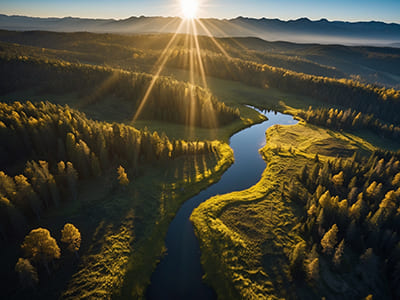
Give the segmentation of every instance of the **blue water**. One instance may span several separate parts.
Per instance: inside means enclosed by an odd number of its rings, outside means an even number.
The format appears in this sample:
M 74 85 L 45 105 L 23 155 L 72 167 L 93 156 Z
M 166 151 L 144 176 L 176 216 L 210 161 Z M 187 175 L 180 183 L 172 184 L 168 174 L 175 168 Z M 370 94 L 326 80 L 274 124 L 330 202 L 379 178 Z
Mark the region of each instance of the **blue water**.
M 258 151 L 265 145 L 265 131 L 271 126 L 277 124 L 286 125 L 298 123 L 292 116 L 274 112 L 264 112 L 258 111 L 266 116 L 269 120 L 245 129 L 232 136 L 230 140 L 230 146 L 234 150 L 235 162 L 223 175 L 219 181 L 201 192 L 184 203 L 171 223 L 167 233 L 166 240 L 167 254 L 163 258 L 152 275 L 151 282 L 146 295 L 147 299 L 215 299 L 216 295 L 214 291 L 203 283 L 202 278 L 204 274 L 200 261 L 200 250 L 198 241 L 194 233 L 193 226 L 189 219 L 192 212 L 198 205 L 213 196 L 247 189 L 258 182 L 266 165 Z

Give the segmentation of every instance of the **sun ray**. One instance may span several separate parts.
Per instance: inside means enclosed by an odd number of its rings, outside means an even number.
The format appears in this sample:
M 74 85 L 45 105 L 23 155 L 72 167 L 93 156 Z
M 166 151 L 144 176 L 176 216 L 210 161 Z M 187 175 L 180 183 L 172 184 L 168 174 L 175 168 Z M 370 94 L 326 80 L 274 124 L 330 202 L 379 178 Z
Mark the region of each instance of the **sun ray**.
M 196 23 L 197 21 L 198 23 L 206 33 L 208 37 L 212 40 L 219 50 L 229 59 L 231 59 L 230 55 L 226 52 L 224 48 L 221 46 L 208 29 L 203 23 L 200 19 L 195 19 Z
M 207 22 L 207 24 L 208 26 L 213 28 L 214 30 L 218 32 L 225 38 L 227 38 L 233 42 L 237 45 L 242 49 L 246 51 L 250 50 L 249 49 L 241 43 L 234 37 L 230 36 L 227 34 L 220 28 L 216 25 L 211 22 Z M 206 22 L 203 22 L 204 26 Z M 231 24 L 234 25 L 236 24 Z
M 165 65 L 170 55 L 171 55 L 172 49 L 171 47 L 184 23 L 184 21 L 182 20 L 176 31 L 162 53 L 160 57 L 157 61 L 155 65 L 159 65 L 159 67 L 157 71 L 153 76 L 148 88 L 143 98 L 140 103 L 138 108 L 133 118 L 132 122 L 135 122 L 139 116 L 145 105 L 147 101 L 156 82 L 164 68 Z
M 190 44 L 190 33 L 189 35 L 190 27 L 190 23 L 186 21 L 186 31 L 183 52 L 184 55 L 182 55 L 183 64 L 183 68 L 185 68 L 188 66 L 189 62 L 189 52 L 188 52 Z
M 117 70 L 112 70 L 112 73 L 97 87 L 95 91 L 90 94 L 90 95 L 85 97 L 82 102 L 78 105 L 79 108 L 83 108 L 90 104 L 97 102 L 98 100 L 103 98 L 104 96 L 115 83 L 118 82 L 119 78 L 119 74 Z
M 173 22 L 175 24 L 172 26 L 176 26 L 175 22 L 176 23 L 179 23 L 178 27 L 181 24 L 178 22 L 183 22 L 178 19 L 174 18 L 168 22 L 160 29 L 159 28 L 159 32 L 164 33 L 164 32 L 168 27 L 168 26 L 172 25 Z M 179 33 L 179 30 L 178 29 L 175 31 Z
M 195 23 L 192 19 L 191 22 L 193 28 L 193 32 L 195 43 L 196 50 L 198 61 L 199 68 L 203 86 L 206 89 L 208 89 L 208 87 L 206 79 L 205 71 L 201 55 L 201 50 L 199 45 L 197 28 Z
M 191 35 L 190 44 L 190 63 L 189 67 L 190 69 L 190 93 L 189 118 L 189 123 L 191 135 L 192 135 L 192 131 L 194 127 L 196 114 L 195 107 L 195 99 L 194 90 L 195 86 L 194 77 L 194 54 L 193 50 L 194 46 L 194 39 L 193 35 Z
M 198 39 L 198 33 L 196 25 L 194 21 L 192 19 L 192 24 L 193 28 L 194 38 L 196 49 L 200 74 L 203 82 L 203 87 L 207 90 L 209 89 L 208 88 L 205 71 L 203 62 L 201 54 L 201 51 Z M 209 118 L 210 123 L 212 128 L 216 128 L 217 124 L 217 120 L 211 99 L 207 99 L 206 105 L 208 105 L 204 108 L 207 110 L 207 115 Z M 213 129 L 212 132 L 213 137 L 215 133 Z

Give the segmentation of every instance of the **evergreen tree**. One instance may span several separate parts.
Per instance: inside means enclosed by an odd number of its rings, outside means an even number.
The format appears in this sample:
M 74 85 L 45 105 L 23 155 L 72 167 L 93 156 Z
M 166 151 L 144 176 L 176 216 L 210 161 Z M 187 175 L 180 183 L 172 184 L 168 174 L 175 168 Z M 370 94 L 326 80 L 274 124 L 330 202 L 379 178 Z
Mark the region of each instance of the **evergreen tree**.
M 338 228 L 336 224 L 334 224 L 326 233 L 323 237 L 321 241 L 321 245 L 323 249 L 323 252 L 329 255 L 331 254 L 333 250 L 337 243 L 337 238 Z
M 319 258 L 315 258 L 310 262 L 308 263 L 306 268 L 307 270 L 307 276 L 309 280 L 312 280 L 317 281 L 319 278 Z
M 344 175 L 343 171 L 340 171 L 340 172 L 332 177 L 332 182 L 333 182 L 335 186 L 340 187 L 343 185 L 344 181 Z
M 304 241 L 302 241 L 297 244 L 296 245 L 290 257 L 290 268 L 292 276 L 296 278 L 300 277 L 304 272 L 304 268 L 303 266 L 304 264 L 306 245 Z
M 339 266 L 341 264 L 343 255 L 344 253 L 344 239 L 342 239 L 342 240 L 336 248 L 333 259 L 333 263 L 337 266 Z
M 129 184 L 129 180 L 126 173 L 124 168 L 121 166 L 119 166 L 117 170 L 118 176 L 118 180 L 120 185 L 123 186 L 127 186 Z

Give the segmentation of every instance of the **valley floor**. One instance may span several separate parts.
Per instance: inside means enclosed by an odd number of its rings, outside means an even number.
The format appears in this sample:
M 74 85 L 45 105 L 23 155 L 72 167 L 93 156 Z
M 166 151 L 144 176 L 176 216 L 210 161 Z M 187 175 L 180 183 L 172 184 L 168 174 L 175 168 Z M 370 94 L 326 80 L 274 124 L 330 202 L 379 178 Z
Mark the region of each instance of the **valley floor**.
M 339 155 L 344 158 L 350 158 L 354 152 L 366 154 L 376 149 L 373 145 L 353 135 L 346 135 L 302 123 L 296 125 L 286 126 L 277 125 L 268 129 L 266 134 L 267 144 L 260 150 L 267 165 L 260 181 L 255 185 L 247 190 L 213 197 L 200 205 L 193 213 L 191 218 L 201 245 L 202 261 L 206 274 L 206 280 L 216 291 L 220 299 L 266 299 L 292 298 L 309 299 L 324 296 L 330 299 L 342 299 L 348 297 L 350 287 L 346 282 L 348 275 L 338 276 L 334 275 L 321 263 L 322 284 L 315 286 L 295 283 L 292 279 L 289 268 L 289 258 L 295 245 L 303 240 L 299 228 L 302 214 L 300 205 L 288 197 L 288 186 L 296 183 L 300 169 L 305 165 L 312 164 L 317 153 L 321 161 L 326 161 Z

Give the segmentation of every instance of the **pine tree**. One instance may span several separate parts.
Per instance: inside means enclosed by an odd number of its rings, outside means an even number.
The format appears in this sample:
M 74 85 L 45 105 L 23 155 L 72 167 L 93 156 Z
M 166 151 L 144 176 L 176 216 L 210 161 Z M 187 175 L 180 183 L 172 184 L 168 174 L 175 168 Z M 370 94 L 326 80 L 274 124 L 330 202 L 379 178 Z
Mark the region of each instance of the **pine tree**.
M 326 232 L 321 241 L 321 245 L 323 249 L 323 252 L 329 255 L 331 254 L 334 248 L 337 243 L 337 238 L 338 228 L 336 224 L 334 224 L 330 229 L 328 232 Z
M 35 215 L 38 220 L 40 219 L 41 208 L 41 204 L 39 199 L 36 193 L 27 179 L 24 175 L 15 175 L 15 180 L 17 191 L 16 199 L 15 201 L 18 206 L 26 211 L 29 207 L 30 211 Z
M 340 172 L 332 177 L 332 182 L 333 182 L 335 186 L 339 187 L 343 186 L 344 180 L 344 175 L 343 171 L 340 171 Z
M 341 264 L 343 255 L 344 253 L 344 239 L 342 239 L 342 240 L 336 248 L 333 259 L 333 263 L 337 266 L 339 266 Z
M 303 266 L 306 253 L 305 252 L 306 248 L 306 244 L 303 240 L 297 244 L 296 245 L 290 257 L 290 267 L 291 273 L 293 277 L 298 277 L 302 275 L 304 271 L 304 267 Z
M 327 190 L 319 199 L 319 204 L 322 206 L 320 207 L 326 208 L 330 207 L 331 196 L 329 190 Z
M 78 195 L 78 173 L 71 162 L 67 162 L 66 167 L 66 173 L 68 185 L 69 189 L 75 201 Z
M 312 280 L 317 281 L 319 277 L 319 258 L 315 258 L 309 263 L 308 263 L 306 268 L 307 272 L 307 276 L 309 280 Z
M 123 186 L 127 186 L 129 184 L 129 180 L 126 173 L 124 168 L 120 165 L 117 170 L 118 176 L 118 180 L 120 185 Z

